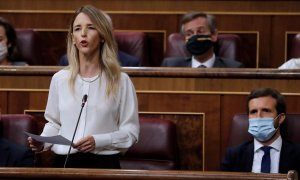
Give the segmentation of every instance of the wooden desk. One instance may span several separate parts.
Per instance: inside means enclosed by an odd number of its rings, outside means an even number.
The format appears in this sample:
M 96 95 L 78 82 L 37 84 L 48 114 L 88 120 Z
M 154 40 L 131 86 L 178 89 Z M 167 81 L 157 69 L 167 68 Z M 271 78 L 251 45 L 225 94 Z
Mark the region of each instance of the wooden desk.
M 234 179 L 241 180 L 262 180 L 266 179 L 271 180 L 288 180 L 286 179 L 292 180 L 297 179 L 293 171 L 288 174 L 270 174 L 248 173 L 241 173 L 219 172 L 211 172 L 189 171 L 163 171 L 131 170 L 119 170 L 97 169 L 80 169 L 46 168 L 0 168 L 0 179 L 54 179 L 58 180 L 61 179 L 105 179 L 116 180 L 120 179 L 141 180 L 147 179 L 148 180 L 179 180 L 186 179 L 184 180 L 195 179 L 193 180 L 199 179 L 203 180 L 208 179 L 212 180 L 213 179 L 226 179 L 230 180 Z
M 233 115 L 237 113 L 242 113 L 246 111 L 246 97 L 252 89 L 259 87 L 269 87 L 276 88 L 286 96 L 288 106 L 287 109 L 288 113 L 300 112 L 300 71 L 293 70 L 261 69 L 203 69 L 181 68 L 123 68 L 124 72 L 128 73 L 132 80 L 137 91 L 139 106 L 139 112 L 141 116 L 162 117 L 174 121 L 177 125 L 178 139 L 181 155 L 181 166 L 183 169 L 196 170 L 217 170 L 220 162 L 223 157 L 228 140 L 229 131 Z M 24 112 L 41 115 L 46 105 L 49 84 L 53 74 L 63 67 L 0 67 L 0 104 L 2 113 L 24 113 Z

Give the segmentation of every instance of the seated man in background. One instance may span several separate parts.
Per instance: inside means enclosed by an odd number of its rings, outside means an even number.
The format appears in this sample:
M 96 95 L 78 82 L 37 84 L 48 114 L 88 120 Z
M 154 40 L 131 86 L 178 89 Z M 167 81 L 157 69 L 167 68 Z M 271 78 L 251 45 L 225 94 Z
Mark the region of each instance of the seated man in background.
M 286 109 L 286 105 L 284 97 L 276 90 L 269 88 L 260 88 L 252 91 L 248 97 L 247 102 L 249 122 L 248 132 L 254 137 L 254 140 L 249 141 L 234 147 L 228 148 L 224 159 L 221 163 L 221 170 L 226 171 L 246 172 L 263 173 L 286 173 L 290 170 L 296 170 L 300 173 L 300 146 L 286 140 L 284 134 L 287 133 L 283 125 L 285 119 Z
M 192 56 L 188 58 L 182 57 L 171 57 L 164 59 L 161 66 L 170 67 L 189 67 L 196 68 L 200 67 L 207 68 L 234 68 L 243 67 L 242 63 L 238 62 L 234 60 L 226 59 L 226 60 L 219 57 L 215 56 L 213 44 L 217 41 L 218 32 L 216 26 L 216 21 L 214 16 L 201 12 L 192 12 L 185 14 L 181 20 L 181 32 L 184 36 L 186 41 L 186 47 Z
M 0 138 L 0 167 L 33 167 L 34 165 L 34 153 L 29 149 L 15 144 L 11 142 L 6 139 L 2 138 Z
M 20 61 L 20 56 L 17 45 L 17 38 L 16 33 L 14 29 L 10 23 L 6 20 L 4 18 L 0 17 L 0 65 L 27 65 L 27 63 L 22 61 Z
M 278 68 L 279 69 L 300 69 L 300 58 L 293 58 L 287 61 Z

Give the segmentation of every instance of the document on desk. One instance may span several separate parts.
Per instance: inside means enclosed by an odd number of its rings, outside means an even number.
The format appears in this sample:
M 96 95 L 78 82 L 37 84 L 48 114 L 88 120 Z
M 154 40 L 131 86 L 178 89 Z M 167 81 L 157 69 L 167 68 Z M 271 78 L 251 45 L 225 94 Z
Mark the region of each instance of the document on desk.
M 24 132 L 24 133 L 32 138 L 37 141 L 42 142 L 54 144 L 69 145 L 71 145 L 71 141 L 60 135 L 47 137 L 43 136 L 41 136 L 29 133 L 30 132 Z

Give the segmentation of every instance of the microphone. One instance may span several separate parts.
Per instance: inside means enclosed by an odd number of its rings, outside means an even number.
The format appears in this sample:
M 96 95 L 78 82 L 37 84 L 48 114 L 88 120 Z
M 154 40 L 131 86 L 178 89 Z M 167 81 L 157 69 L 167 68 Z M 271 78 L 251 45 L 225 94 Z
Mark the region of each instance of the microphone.
M 84 106 L 87 100 L 88 95 L 86 93 L 83 97 L 81 107 L 85 107 Z M 81 110 L 82 110 L 82 109 L 81 108 Z
M 74 132 L 71 143 L 69 147 L 68 153 L 66 158 L 65 160 L 64 167 L 65 169 L 68 159 L 71 149 L 74 139 L 77 129 L 81 115 L 82 111 L 84 106 L 87 101 L 87 99 L 88 95 L 86 93 L 83 97 L 82 101 L 81 108 L 77 122 Z

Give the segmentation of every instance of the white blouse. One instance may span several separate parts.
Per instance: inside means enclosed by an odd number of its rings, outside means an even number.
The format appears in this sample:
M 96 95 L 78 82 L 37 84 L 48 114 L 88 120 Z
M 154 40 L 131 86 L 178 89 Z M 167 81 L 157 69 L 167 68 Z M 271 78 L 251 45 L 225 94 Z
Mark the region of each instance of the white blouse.
M 291 59 L 287 61 L 278 68 L 279 69 L 300 69 L 300 58 L 294 58 L 292 59 Z
M 120 84 L 120 88 L 115 98 L 106 96 L 106 78 L 104 73 L 95 77 L 89 78 L 83 78 L 78 74 L 75 81 L 75 92 L 71 92 L 68 83 L 70 72 L 64 69 L 56 73 L 52 78 L 49 90 L 48 100 L 45 112 L 45 119 L 49 122 L 45 126 L 41 136 L 48 136 L 61 135 L 70 140 L 72 140 L 73 135 L 80 111 L 83 97 L 85 94 L 88 95 L 87 101 L 83 109 L 74 140 L 75 144 L 82 138 L 91 135 L 95 138 L 96 148 L 92 153 L 97 154 L 115 154 L 120 152 L 124 152 L 138 140 L 139 132 L 138 107 L 137 99 L 135 89 L 130 79 L 127 74 L 121 72 Z M 67 154 L 70 146 L 54 144 L 45 144 L 45 149 L 51 148 L 56 154 Z M 72 148 L 71 153 L 77 152 L 77 150 Z

